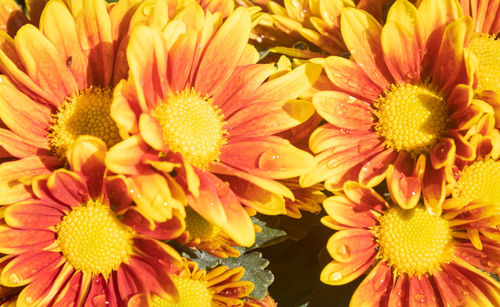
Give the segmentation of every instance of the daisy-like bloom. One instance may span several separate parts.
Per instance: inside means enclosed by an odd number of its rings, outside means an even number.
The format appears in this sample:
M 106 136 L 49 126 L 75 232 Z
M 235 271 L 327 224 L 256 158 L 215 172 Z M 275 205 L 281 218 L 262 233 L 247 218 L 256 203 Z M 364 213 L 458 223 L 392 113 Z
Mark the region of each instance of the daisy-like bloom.
M 135 227 L 137 216 L 133 218 L 129 213 L 133 211 L 131 198 L 127 196 L 128 187 L 124 178 L 117 176 L 105 177 L 104 156 L 106 145 L 96 137 L 84 136 L 67 150 L 68 163 L 74 171 L 59 169 L 48 176 L 40 176 L 33 181 L 31 198 L 7 207 L 3 214 L 3 223 L 0 227 L 0 252 L 5 255 L 1 260 L 7 262 L 0 275 L 0 284 L 10 287 L 25 286 L 17 298 L 17 306 L 41 306 L 48 305 L 63 306 L 88 304 L 100 306 L 107 303 L 111 306 L 117 306 L 124 303 L 132 296 L 140 292 L 149 297 L 151 293 L 173 301 L 178 295 L 169 273 L 176 274 L 182 266 L 182 259 L 175 250 L 164 243 L 140 232 Z M 164 237 L 174 238 L 182 234 L 182 227 L 158 227 L 156 231 L 162 231 Z
M 0 129 L 0 146 L 15 159 L 0 166 L 0 203 L 10 203 L 26 198 L 29 194 L 19 180 L 29 183 L 31 177 L 47 173 L 65 165 L 65 151 L 79 135 L 91 135 L 101 138 L 109 148 L 121 140 L 117 127 L 110 115 L 113 87 L 121 78 L 125 78 L 128 70 L 124 50 L 129 25 L 143 22 L 148 2 L 141 4 L 130 1 L 121 1 L 108 8 L 105 0 L 76 0 L 69 7 L 60 1 L 49 1 L 42 12 L 39 29 L 30 24 L 24 25 L 13 39 L 1 31 L 2 43 L 0 49 L 0 70 L 5 74 L 0 81 L 0 117 L 4 125 Z
M 254 243 L 255 232 L 250 218 L 242 204 L 267 214 L 285 213 L 284 197 L 293 199 L 293 192 L 275 180 L 295 177 L 310 169 L 315 162 L 311 155 L 292 146 L 289 141 L 274 135 L 306 121 L 303 110 L 311 106 L 295 99 L 311 86 L 321 70 L 317 64 L 306 64 L 279 76 L 272 76 L 276 69 L 272 64 L 256 65 L 258 57 L 254 48 L 247 44 L 251 26 L 250 15 L 246 8 L 238 8 L 222 24 L 220 14 L 204 13 L 199 5 L 191 5 L 181 12 L 160 31 L 158 27 L 138 27 L 132 32 L 127 51 L 127 57 L 130 68 L 129 79 L 118 83 L 110 113 L 117 124 L 124 140 L 110 149 L 106 156 L 106 165 L 113 172 L 126 175 L 136 187 L 132 195 L 144 214 L 153 221 L 162 222 L 169 218 L 142 201 L 143 189 L 151 189 L 152 183 L 146 181 L 136 186 L 136 179 L 152 169 L 168 178 L 175 172 L 175 180 L 184 187 L 190 207 L 202 217 L 222 230 L 240 245 L 250 246 Z
M 323 224 L 338 231 L 328 240 L 327 249 L 334 260 L 322 270 L 321 281 L 330 285 L 340 285 L 348 283 L 369 271 L 351 298 L 350 306 L 497 306 L 500 302 L 500 284 L 485 272 L 498 273 L 500 269 L 500 247 L 498 242 L 482 237 L 483 249 L 478 251 L 468 239 L 466 231 L 474 229 L 476 223 L 486 220 L 491 221 L 490 228 L 499 220 L 498 215 L 499 211 L 493 205 L 484 203 L 472 203 L 462 207 L 455 207 L 454 200 L 443 202 L 443 214 L 437 216 L 420 204 L 409 210 L 403 209 L 397 205 L 390 205 L 372 189 L 352 181 L 347 181 L 344 186 L 344 193 L 328 198 L 323 204 L 328 215 L 321 220 Z
M 397 0 L 388 13 L 387 22 L 383 27 L 370 15 L 360 10 L 349 8 L 344 9 L 341 21 L 343 37 L 352 55 L 350 60 L 339 57 L 328 57 L 325 62 L 325 69 L 331 82 L 330 91 L 318 92 L 312 99 L 318 113 L 329 122 L 317 129 L 311 136 L 310 143 L 311 150 L 316 153 L 317 166 L 301 178 L 301 185 L 306 186 L 325 180 L 326 188 L 333 191 L 341 188 L 345 180 L 355 180 L 373 187 L 387 177 L 391 197 L 404 208 L 413 208 L 418 202 L 422 191 L 424 196 L 424 202 L 438 214 L 445 195 L 445 169 L 452 166 L 457 160 L 472 161 L 475 157 L 474 149 L 465 136 L 485 112 L 493 112 L 488 105 L 472 99 L 471 77 L 468 54 L 463 47 L 471 32 L 471 21 L 469 16 L 458 18 L 462 10 L 455 0 L 435 1 L 423 0 L 418 9 L 405 0 Z
M 254 287 L 253 282 L 240 280 L 244 274 L 244 267 L 238 267 L 230 269 L 225 266 L 220 266 L 213 269 L 208 272 L 199 268 L 197 263 L 188 260 L 184 258 L 185 269 L 177 275 L 173 275 L 172 278 L 179 293 L 179 300 L 175 303 L 166 300 L 158 296 L 154 296 L 150 302 L 147 301 L 147 297 L 143 294 L 137 295 L 131 298 L 128 306 L 133 307 L 151 306 L 154 307 L 215 307 L 241 307 L 245 304 L 242 299 L 246 297 L 253 291 Z
M 463 9 L 465 14 L 472 16 L 474 23 L 474 33 L 468 47 L 476 57 L 479 64 L 477 76 L 477 86 L 475 90 L 475 96 L 487 102 L 495 108 L 496 127 L 500 129 L 500 41 L 497 36 L 500 31 L 500 2 L 487 0 L 460 0 Z

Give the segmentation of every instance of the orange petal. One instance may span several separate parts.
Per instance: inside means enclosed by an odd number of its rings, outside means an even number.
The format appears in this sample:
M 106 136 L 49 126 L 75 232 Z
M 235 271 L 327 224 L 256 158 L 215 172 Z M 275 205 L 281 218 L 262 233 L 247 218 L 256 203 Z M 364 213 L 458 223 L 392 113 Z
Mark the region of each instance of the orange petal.
M 111 85 L 111 79 L 113 71 L 113 65 L 114 59 L 113 54 L 114 50 L 111 29 L 111 23 L 107 8 L 106 3 L 99 0 L 89 0 L 81 2 L 81 9 L 78 13 L 73 7 L 73 14 L 75 18 L 77 33 L 80 40 L 80 45 L 83 50 L 89 50 L 87 80 L 88 84 L 99 85 L 103 87 Z
M 263 214 L 270 215 L 286 214 L 285 198 L 278 194 L 278 195 L 263 189 L 245 180 L 237 178 L 228 178 L 232 190 L 243 204 L 254 209 Z
M 59 169 L 52 173 L 52 174 L 47 181 L 47 186 L 54 197 L 62 203 L 68 206 L 74 207 L 75 206 L 79 206 L 82 204 L 86 204 L 90 197 L 87 188 L 86 184 L 83 182 L 82 178 L 75 173 L 68 171 L 64 169 Z
M 45 230 L 34 230 L 14 229 L 4 226 L 0 226 L 0 251 L 5 254 L 20 254 L 32 250 L 40 250 L 52 244 L 56 238 L 56 232 Z
M 139 132 L 138 123 L 138 119 L 141 113 L 139 101 L 135 87 L 132 82 L 127 82 L 127 80 L 121 80 L 116 86 L 114 90 L 114 98 L 110 110 L 110 114 L 118 127 L 120 136 L 124 139 L 129 138 L 129 133 L 134 134 Z
M 230 131 L 231 137 L 237 137 L 235 136 L 246 137 L 250 136 L 253 137 L 265 136 L 279 133 L 299 125 L 305 121 L 313 115 L 315 111 L 313 106 L 310 101 L 300 100 L 289 100 L 289 101 L 278 103 L 272 103 L 266 102 L 257 104 L 253 104 L 241 110 L 228 120 L 227 126 Z
M 387 175 L 388 187 L 393 201 L 405 209 L 410 209 L 417 205 L 420 198 L 421 190 L 421 186 L 419 178 L 415 174 L 415 168 L 417 164 L 409 154 L 403 153 L 399 153 L 392 167 L 390 167 Z
M 348 199 L 357 205 L 361 207 L 365 207 L 368 209 L 374 210 L 380 212 L 387 210 L 389 206 L 382 196 L 381 196 L 376 192 L 372 189 L 364 186 L 354 181 L 347 181 L 344 185 L 344 192 Z
M 42 276 L 24 288 L 18 297 L 17 303 L 26 306 L 41 306 L 49 304 L 53 298 L 57 295 L 74 273 L 74 268 L 67 262 L 61 267 L 53 270 Z
M 214 91 L 230 76 L 247 44 L 251 28 L 251 21 L 250 14 L 246 8 L 238 8 L 229 16 L 211 40 L 206 48 L 203 56 L 200 61 L 197 74 L 194 88 L 203 94 L 209 93 Z
M 429 281 L 429 280 L 425 275 L 418 277 L 414 276 L 409 279 L 409 300 L 408 302 L 410 307 L 435 307 L 439 306 L 439 299 L 438 295 Z
M 391 149 L 387 149 L 378 154 L 365 163 L 361 169 L 359 173 L 358 181 L 362 184 L 370 187 L 374 187 L 380 183 L 385 179 L 388 169 L 389 165 L 393 163 L 397 156 L 397 152 Z
M 29 202 L 22 202 L 10 206 L 6 209 L 5 216 L 5 222 L 10 226 L 15 228 L 30 229 L 47 229 L 60 223 L 64 214 L 60 211 L 53 207 Z
M 321 73 L 321 66 L 313 63 L 307 63 L 296 68 L 290 72 L 266 82 L 256 91 L 254 98 L 255 99 L 254 103 L 263 102 L 280 102 L 295 99 L 310 89 Z
M 425 52 L 425 30 L 423 22 L 416 8 L 410 3 L 406 1 L 396 1 L 391 7 L 388 14 L 386 23 L 382 30 L 381 38 L 385 61 L 389 70 L 397 83 L 401 83 L 418 82 L 420 78 L 421 63 Z
M 361 257 L 357 258 L 352 262 L 342 263 L 333 261 L 326 265 L 322 271 L 320 277 L 321 281 L 326 284 L 331 285 L 343 285 L 348 283 L 352 281 L 360 276 L 367 271 L 373 263 L 375 259 L 375 253 L 370 257 Z
M 451 91 L 457 83 L 470 84 L 471 77 L 467 75 L 467 69 L 464 60 L 464 48 L 465 42 L 469 41 L 472 30 L 472 20 L 469 16 L 465 16 L 451 23 L 444 31 L 443 36 L 436 59 L 432 74 L 432 82 L 438 85 L 442 91 Z
M 358 64 L 351 60 L 336 56 L 326 57 L 324 69 L 328 77 L 333 84 L 345 91 L 350 95 L 355 96 L 360 96 L 370 101 L 376 100 L 383 92 L 384 88 L 379 86 L 377 82 L 373 82 L 361 68 Z
M 105 171 L 105 163 L 104 163 L 106 151 L 107 151 L 106 146 L 102 140 L 96 137 L 85 135 L 78 137 L 76 141 L 67 149 L 66 154 L 67 159 L 73 171 L 79 173 L 81 177 L 85 180 L 89 193 L 92 198 L 97 198 L 102 193 L 102 181 Z
M 106 176 L 105 181 L 105 190 L 110 204 L 115 211 L 119 214 L 124 210 L 128 210 L 133 201 L 129 191 L 130 190 L 128 186 L 126 178 L 123 176 L 119 175 L 117 176 Z
M 159 151 L 164 151 L 162 152 L 168 151 L 164 143 L 163 138 L 163 131 L 161 126 L 150 114 L 146 113 L 142 113 L 139 120 L 139 127 L 141 136 L 145 142 L 153 148 Z
M 17 135 L 13 133 L 9 130 L 0 128 L 0 145 L 6 152 L 12 156 L 19 158 L 24 158 L 36 155 L 39 152 L 40 148 L 37 144 L 29 144 L 25 138 L 22 138 Z
M 364 279 L 353 294 L 350 302 L 351 306 L 363 306 L 370 307 L 383 306 L 387 305 L 389 295 L 392 289 L 393 281 L 393 276 L 390 267 L 384 262 L 379 262 Z
M 455 160 L 456 148 L 454 140 L 450 138 L 442 138 L 438 144 L 433 147 L 430 153 L 430 160 L 434 168 L 438 169 L 444 167 L 453 165 Z
M 0 82 L 0 108 L 3 110 L 0 116 L 4 124 L 13 132 L 19 136 L 27 139 L 28 143 L 34 144 L 41 148 L 48 148 L 47 140 L 48 130 L 51 119 L 51 109 L 47 106 L 34 101 L 10 84 Z
M 189 205 L 193 209 L 204 218 L 214 224 L 221 228 L 236 242 L 240 245 L 249 247 L 254 244 L 255 238 L 255 234 L 252 223 L 249 216 L 227 184 L 208 172 L 204 173 L 197 171 L 200 181 L 200 194 L 198 198 L 188 195 Z
M 373 115 L 373 111 L 368 103 L 360 100 L 341 92 L 327 91 L 323 91 L 314 95 L 312 101 L 318 113 L 331 124 L 339 128 L 362 130 L 369 130 L 374 124 Z
M 341 29 L 342 35 L 352 57 L 361 68 L 371 80 L 382 88 L 387 89 L 392 82 L 391 76 L 385 65 L 383 55 L 381 44 L 381 25 L 368 13 L 358 9 L 350 8 L 345 8 L 342 10 L 341 23 Z
M 3 285 L 11 287 L 17 287 L 25 285 L 32 282 L 34 279 L 45 275 L 56 269 L 61 264 L 62 256 L 59 252 L 39 251 L 32 251 L 21 254 L 8 263 L 2 271 L 0 279 Z
M 149 237 L 164 241 L 174 239 L 180 236 L 183 232 L 185 228 L 185 221 L 181 218 L 174 214 L 172 218 L 162 223 L 153 224 L 134 209 L 130 208 L 123 216 L 122 222 L 137 231 L 148 236 Z
M 177 194 L 181 189 L 178 187 L 171 187 L 171 185 L 178 185 L 176 182 L 168 179 L 164 176 L 158 173 L 151 171 L 139 175 L 135 175 L 129 178 L 130 192 L 134 201 L 139 208 L 139 211 L 149 219 L 159 222 L 164 222 L 169 219 L 172 218 L 174 209 L 184 214 L 184 207 L 185 203 L 184 194 L 181 198 Z
M 19 180 L 28 179 L 28 181 L 36 176 L 41 175 L 50 174 L 51 171 L 61 166 L 61 162 L 57 157 L 41 155 L 37 156 L 33 155 L 28 157 L 17 160 L 4 162 L 0 164 L 0 182 L 3 182 L 13 184 L 12 181 Z
M 363 229 L 348 229 L 344 230 L 341 230 L 332 235 L 328 241 L 327 246 L 329 253 L 334 260 L 343 263 L 347 263 L 355 261 L 360 258 L 369 259 L 376 253 L 376 240 L 372 232 Z
M 106 153 L 105 162 L 107 168 L 116 173 L 123 174 L 139 174 L 145 166 L 141 163 L 146 153 L 149 149 L 149 146 L 138 136 L 133 136 L 115 145 Z
M 185 35 L 181 35 L 168 50 L 168 61 L 169 65 L 168 69 L 168 73 L 171 77 L 169 80 L 169 84 L 172 92 L 176 93 L 181 91 L 187 87 L 190 87 L 189 80 L 190 75 L 193 69 L 193 60 L 195 52 L 197 48 L 197 43 L 198 33 L 195 31 L 188 31 Z
M 219 157 L 220 161 L 224 163 L 246 171 L 255 175 L 276 179 L 283 179 L 298 176 L 311 169 L 315 165 L 314 158 L 308 153 L 298 149 L 282 138 L 272 136 L 253 139 L 232 140 L 229 144 L 223 146 Z
M 379 223 L 374 214 L 366 207 L 362 206 L 352 202 L 345 197 L 341 196 L 333 196 L 328 198 L 323 202 L 323 206 L 326 212 L 334 221 L 343 225 L 355 228 L 371 228 Z
M 50 91 L 55 99 L 51 102 L 56 106 L 62 103 L 66 97 L 74 93 L 78 90 L 78 86 L 73 75 L 66 65 L 66 59 L 62 56 L 51 42 L 36 28 L 33 25 L 27 24 L 18 31 L 15 40 L 16 48 L 28 74 L 34 82 L 35 82 L 42 88 Z
M 167 70 L 167 57 L 168 53 L 165 40 L 157 28 L 148 28 L 144 26 L 138 26 L 132 32 L 127 49 L 127 59 L 129 63 L 131 80 L 135 83 L 135 88 L 139 102 L 143 112 L 154 106 L 165 98 L 168 93 Z
M 408 304 L 408 296 L 409 288 L 408 275 L 404 274 L 402 274 L 397 277 L 394 285 L 389 297 L 388 304 L 388 306 L 407 306 Z
M 40 23 L 40 30 L 54 46 L 61 53 L 74 77 L 80 89 L 87 87 L 87 76 L 88 58 L 81 49 L 74 19 L 67 7 L 64 3 L 57 1 L 51 1 L 46 6 L 41 16 Z
M 325 124 L 316 129 L 310 136 L 309 145 L 310 149 L 315 153 L 318 153 L 322 151 L 329 150 L 333 152 L 339 152 L 348 149 L 354 150 L 360 143 L 368 141 L 370 139 L 378 138 L 378 136 L 367 130 L 347 129 L 342 129 L 330 124 Z
M 425 172 L 422 184 L 422 192 L 424 200 L 425 206 L 438 216 L 440 216 L 442 211 L 442 205 L 444 201 L 446 195 L 445 186 L 445 169 L 434 169 L 431 164 L 427 163 Z

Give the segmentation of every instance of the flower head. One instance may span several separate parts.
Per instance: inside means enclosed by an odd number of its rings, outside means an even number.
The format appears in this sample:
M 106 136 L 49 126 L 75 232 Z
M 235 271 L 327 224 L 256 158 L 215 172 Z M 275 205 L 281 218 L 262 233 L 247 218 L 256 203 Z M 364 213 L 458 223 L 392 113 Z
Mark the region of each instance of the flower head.
M 247 297 L 252 291 L 255 286 L 249 281 L 244 281 L 240 280 L 244 274 L 244 267 L 237 267 L 230 269 L 225 266 L 219 266 L 211 270 L 207 271 L 200 269 L 197 263 L 184 259 L 184 269 L 178 275 L 173 276 L 173 280 L 179 292 L 179 300 L 175 303 L 170 302 L 158 296 L 154 296 L 151 300 L 149 306 L 160 307 L 169 307 L 182 306 L 187 307 L 236 306 L 243 306 L 243 298 Z M 133 307 L 146 306 L 147 302 L 145 295 L 137 295 L 130 300 L 129 306 Z
M 328 198 L 323 204 L 328 215 L 322 219 L 323 224 L 338 231 L 328 240 L 327 249 L 334 260 L 323 269 L 320 277 L 323 282 L 332 285 L 345 284 L 355 279 L 373 267 L 354 294 L 351 300 L 353 306 L 386 304 L 407 305 L 413 302 L 428 305 L 438 306 L 442 304 L 448 306 L 475 304 L 487 306 L 498 305 L 500 298 L 499 294 L 500 284 L 483 271 L 494 273 L 500 272 L 500 263 L 498 259 L 500 248 L 497 241 L 479 235 L 483 243 L 483 250 L 477 250 L 466 234 L 475 230 L 478 224 L 492 228 L 498 223 L 498 209 L 490 204 L 470 203 L 456 208 L 453 198 L 444 202 L 442 215 L 436 215 L 420 204 L 410 209 L 405 209 L 391 205 L 373 190 L 357 183 L 350 181 L 344 184 L 344 194 Z M 371 298 L 369 304 L 365 303 L 367 296 Z
M 17 298 L 17 303 L 26 306 L 38 306 L 48 304 L 60 305 L 103 304 L 107 302 L 112 305 L 123 304 L 134 294 L 141 293 L 147 296 L 154 294 L 173 301 L 177 296 L 177 290 L 169 274 L 176 274 L 181 266 L 181 258 L 175 250 L 162 242 L 142 233 L 140 228 L 135 227 L 137 218 L 131 219 L 130 213 L 134 212 L 125 179 L 114 176 L 105 176 L 104 160 L 105 144 L 99 139 L 87 136 L 79 139 L 67 152 L 69 163 L 74 171 L 59 169 L 47 176 L 42 176 L 33 181 L 31 198 L 7 207 L 4 214 L 4 222 L 1 228 L 0 250 L 5 255 L 2 259 L 5 264 L 0 276 L 0 282 L 7 287 L 25 286 Z M 169 225 L 174 227 L 158 227 L 157 232 L 169 233 L 171 239 L 183 233 L 182 225 L 174 222 Z
M 191 209 L 203 218 L 221 229 L 238 244 L 248 246 L 253 244 L 255 233 L 250 218 L 242 204 L 266 213 L 277 214 L 286 212 L 284 197 L 293 198 L 291 191 L 275 180 L 296 177 L 313 165 L 312 155 L 294 147 L 286 140 L 275 135 L 299 124 L 310 117 L 311 103 L 293 100 L 307 90 L 319 74 L 319 66 L 307 64 L 277 77 L 274 65 L 257 65 L 256 50 L 247 44 L 250 31 L 250 13 L 244 8 L 236 9 L 223 23 L 219 14 L 204 13 L 199 5 L 191 5 L 183 10 L 160 31 L 157 27 L 137 27 L 132 33 L 127 51 L 130 73 L 129 79 L 120 83 L 117 88 L 111 110 L 112 117 L 116 122 L 124 140 L 113 147 L 106 156 L 106 165 L 114 172 L 124 174 L 134 183 L 140 177 L 144 179 L 137 190 L 140 195 L 157 195 L 153 189 L 159 188 L 146 179 L 153 168 L 154 173 L 182 186 Z M 134 199 L 152 221 L 163 221 L 169 217 L 158 213 L 134 193 Z M 169 204 L 157 197 L 154 202 Z M 196 23 L 192 23 L 192 16 L 197 16 Z
M 330 90 L 317 93 L 312 99 L 317 111 L 328 123 L 318 128 L 311 136 L 310 147 L 316 154 L 317 165 L 312 171 L 302 176 L 301 183 L 306 186 L 325 180 L 326 189 L 339 190 L 347 180 L 356 180 L 373 187 L 387 177 L 391 197 L 404 208 L 412 208 L 417 204 L 422 191 L 425 204 L 438 214 L 445 195 L 445 170 L 459 161 L 472 161 L 475 156 L 474 147 L 468 142 L 468 132 L 490 108 L 472 98 L 472 78 L 469 72 L 474 69 L 463 46 L 470 35 L 472 25 L 469 17 L 458 18 L 461 12 L 458 4 L 450 0 L 443 4 L 448 11 L 440 11 L 436 1 L 422 1 L 418 9 L 406 0 L 399 0 L 394 3 L 388 13 L 387 22 L 383 27 L 370 15 L 360 10 L 349 8 L 343 10 L 341 21 L 342 34 L 351 54 L 351 60 L 338 57 L 330 57 L 325 60 L 325 70 L 331 82 Z
M 0 117 L 4 125 L 0 130 L 0 142 L 4 150 L 15 159 L 0 166 L 0 184 L 2 191 L 0 203 L 11 203 L 29 197 L 29 193 L 20 180 L 25 182 L 38 175 L 44 175 L 66 164 L 66 151 L 80 135 L 91 135 L 101 138 L 109 147 L 121 140 L 117 127 L 110 115 L 110 109 L 113 89 L 119 79 L 126 77 L 128 66 L 124 57 L 125 43 L 131 21 L 140 22 L 142 17 L 136 10 L 139 6 L 123 0 L 111 6 L 105 0 L 91 0 L 89 1 L 72 1 L 67 5 L 60 1 L 49 1 L 45 6 L 41 15 L 39 29 L 32 24 L 27 24 L 21 27 L 13 39 L 5 34 L 0 52 L 0 68 L 4 75 L 0 81 L 0 103 L 2 110 Z

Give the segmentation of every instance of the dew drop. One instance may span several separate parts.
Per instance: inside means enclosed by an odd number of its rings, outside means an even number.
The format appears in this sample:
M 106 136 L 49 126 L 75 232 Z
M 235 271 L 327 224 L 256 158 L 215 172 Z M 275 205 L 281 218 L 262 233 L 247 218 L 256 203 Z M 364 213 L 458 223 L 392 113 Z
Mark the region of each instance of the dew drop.
M 339 272 L 335 272 L 329 275 L 330 279 L 330 280 L 334 281 L 338 281 L 339 280 L 343 277 L 341 273 Z
M 10 274 L 9 281 L 14 284 L 20 284 L 18 283 L 22 282 L 22 278 L 17 274 L 12 274 L 11 276 Z
M 149 5 L 148 6 L 144 6 L 143 10 L 142 11 L 145 16 L 150 16 L 152 11 L 153 6 Z
M 413 298 L 415 301 L 415 302 L 419 303 L 424 304 L 426 303 L 426 299 L 425 295 L 421 294 L 417 294 L 413 296 Z
M 350 256 L 350 252 L 349 247 L 344 244 L 342 244 L 337 247 L 336 251 L 338 255 L 343 257 L 344 258 L 348 258 Z

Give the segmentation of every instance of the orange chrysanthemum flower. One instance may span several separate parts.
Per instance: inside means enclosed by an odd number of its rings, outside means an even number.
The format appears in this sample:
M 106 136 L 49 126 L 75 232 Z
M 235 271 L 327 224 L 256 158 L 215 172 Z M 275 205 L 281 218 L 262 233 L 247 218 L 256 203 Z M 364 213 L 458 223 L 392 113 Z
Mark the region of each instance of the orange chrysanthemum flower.
M 273 208 L 269 202 L 294 197 L 288 188 L 274 180 L 298 176 L 312 167 L 314 162 L 311 155 L 294 147 L 286 140 L 275 135 L 306 120 L 301 112 L 304 107 L 311 108 L 306 102 L 292 100 L 308 89 L 320 73 L 320 68 L 313 64 L 307 64 L 280 76 L 273 75 L 276 68 L 272 65 L 255 65 L 258 58 L 254 48 L 247 44 L 250 30 L 250 16 L 246 8 L 239 8 L 222 23 L 219 14 L 204 13 L 198 5 L 190 5 L 160 31 L 157 27 L 139 27 L 132 33 L 127 51 L 130 73 L 129 79 L 120 83 L 115 92 L 111 113 L 125 140 L 111 148 L 106 157 L 106 165 L 114 172 L 127 175 L 135 186 L 133 196 L 145 214 L 155 221 L 164 221 L 167 217 L 150 209 L 148 204 L 140 203 L 142 194 L 155 195 L 155 187 L 144 174 L 151 172 L 151 167 L 170 181 L 175 169 L 175 181 L 181 184 L 187 194 L 189 206 L 201 216 L 221 229 L 238 244 L 248 246 L 253 244 L 255 235 L 252 223 L 242 204 L 267 213 L 285 213 L 285 207 Z M 155 202 L 164 204 L 159 197 Z
M 171 300 L 177 298 L 177 291 L 169 273 L 176 274 L 182 266 L 181 258 L 175 250 L 162 242 L 143 234 L 134 227 L 137 219 L 127 214 L 132 208 L 132 200 L 128 197 L 126 181 L 119 176 L 105 177 L 104 156 L 105 144 L 97 138 L 86 136 L 78 140 L 68 151 L 68 162 L 73 170 L 57 169 L 49 176 L 38 177 L 33 183 L 31 198 L 7 207 L 3 215 L 4 221 L 0 228 L 0 252 L 6 255 L 0 260 L 4 265 L 0 277 L 1 284 L 10 287 L 26 286 L 18 295 L 17 304 L 23 306 L 67 306 L 84 304 L 102 306 L 122 306 L 133 294 L 142 293 L 147 296 L 154 294 Z M 181 227 L 157 227 L 157 232 L 169 233 L 170 240 L 182 234 Z
M 499 222 L 498 210 L 494 205 L 483 203 L 471 203 L 463 207 L 452 207 L 457 203 L 452 200 L 443 202 L 443 215 L 436 215 L 420 204 L 409 210 L 402 209 L 398 206 L 391 206 L 371 188 L 349 181 L 344 184 L 344 194 L 328 198 L 323 204 L 328 215 L 322 219 L 323 224 L 338 231 L 328 240 L 327 249 L 334 260 L 322 270 L 321 279 L 325 284 L 336 285 L 345 284 L 359 277 L 373 266 L 371 270 L 356 290 L 351 300 L 350 306 L 410 306 L 414 305 L 431 306 L 498 306 L 500 302 L 500 283 L 481 270 L 494 273 L 500 272 L 500 247 L 498 243 L 482 236 L 483 250 L 477 250 L 469 240 L 466 233 L 474 229 L 482 221 L 490 221 L 490 228 Z
M 3 32 L 0 50 L 0 70 L 5 74 L 0 81 L 0 117 L 4 125 L 0 129 L 0 142 L 4 156 L 5 151 L 15 159 L 0 166 L 0 203 L 11 203 L 30 196 L 24 186 L 19 180 L 27 181 L 34 176 L 45 174 L 64 165 L 65 151 L 79 135 L 92 135 L 103 139 L 108 147 L 113 145 L 121 140 L 116 125 L 110 116 L 110 108 L 114 84 L 126 76 L 128 68 L 124 53 L 129 22 L 139 23 L 143 21 L 142 7 L 127 1 L 121 1 L 108 8 L 105 0 L 76 0 L 68 7 L 60 1 L 48 1 L 41 17 L 39 29 L 30 24 L 24 25 L 13 39 Z M 138 7 L 140 12 L 134 13 Z
M 373 187 L 382 181 L 386 175 L 392 198 L 404 208 L 412 208 L 417 204 L 422 190 L 425 203 L 439 214 L 441 204 L 445 196 L 445 169 L 454 164 L 456 160 L 471 161 L 475 158 L 474 148 L 465 137 L 467 131 L 475 124 L 485 111 L 491 111 L 486 104 L 472 99 L 471 76 L 467 53 L 463 47 L 469 36 L 472 25 L 469 17 L 463 17 L 451 22 L 460 15 L 461 9 L 454 0 L 439 1 L 423 0 L 418 9 L 405 0 L 397 0 L 388 13 L 387 22 L 383 27 L 371 16 L 363 11 L 351 8 L 344 9 L 341 22 L 343 37 L 352 55 L 350 60 L 339 57 L 330 57 L 325 60 L 325 69 L 331 82 L 330 90 L 317 93 L 312 99 L 318 113 L 329 122 L 317 129 L 311 136 L 310 147 L 316 154 L 317 166 L 301 178 L 301 183 L 306 186 L 325 180 L 326 188 L 332 190 L 340 189 L 346 180 L 356 180 Z
M 150 302 L 145 295 L 137 295 L 131 298 L 128 306 L 133 307 L 151 306 L 158 307 L 193 306 L 204 307 L 242 307 L 244 303 L 242 299 L 248 296 L 254 290 L 254 285 L 249 281 L 241 281 L 245 271 L 243 267 L 237 267 L 230 269 L 225 266 L 220 266 L 207 272 L 199 268 L 197 263 L 185 259 L 185 269 L 175 276 L 173 276 L 173 280 L 179 292 L 179 299 L 177 303 L 170 302 L 158 296 L 154 296 Z

